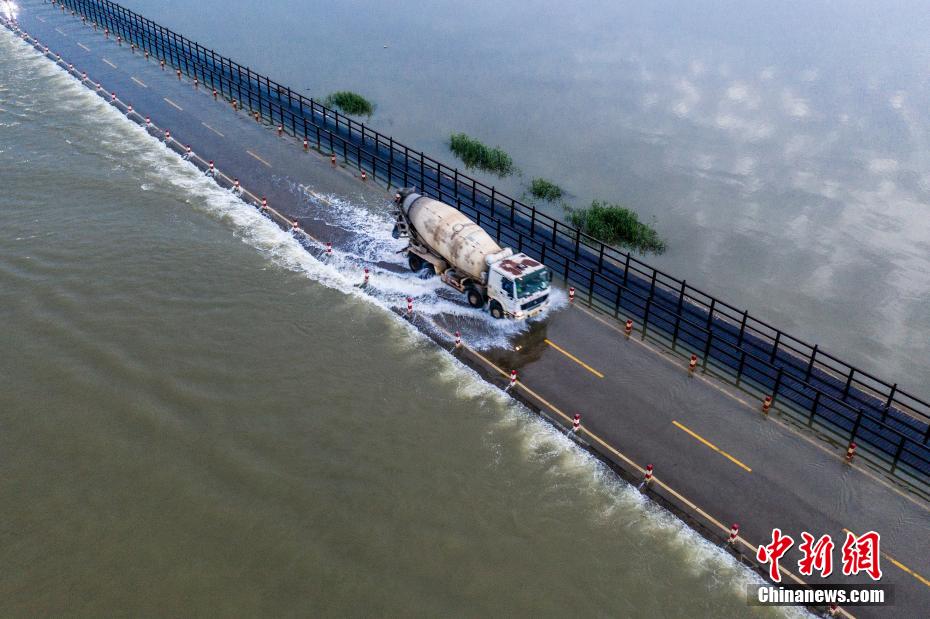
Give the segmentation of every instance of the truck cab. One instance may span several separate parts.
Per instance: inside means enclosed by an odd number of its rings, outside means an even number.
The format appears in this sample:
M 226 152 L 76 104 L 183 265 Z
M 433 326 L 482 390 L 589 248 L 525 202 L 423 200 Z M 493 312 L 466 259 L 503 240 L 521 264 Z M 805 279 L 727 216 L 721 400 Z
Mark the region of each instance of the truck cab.
M 543 311 L 548 306 L 551 278 L 549 270 L 539 262 L 522 253 L 518 253 L 491 264 L 489 269 L 487 291 L 490 312 L 494 318 L 510 317 L 517 319 L 529 318 Z

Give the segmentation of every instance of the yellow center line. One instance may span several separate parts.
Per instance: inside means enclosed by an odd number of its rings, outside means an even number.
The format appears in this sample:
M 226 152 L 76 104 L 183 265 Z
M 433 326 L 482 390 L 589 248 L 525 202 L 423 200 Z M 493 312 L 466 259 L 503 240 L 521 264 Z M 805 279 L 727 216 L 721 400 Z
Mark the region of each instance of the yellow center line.
M 723 532 L 729 533 L 730 528 L 662 481 L 654 475 L 653 482 Z M 581 431 L 604 448 L 641 473 L 646 470 L 594 433 L 582 426 Z M 572 418 L 530 388 L 524 383 L 518 382 L 516 388 L 523 390 L 570 424 Z M 510 374 L 485 357 L 480 353 L 464 344 L 463 347 L 505 378 L 509 378 Z M 783 566 L 779 564 L 779 570 L 798 584 L 806 584 L 803 580 Z M 757 554 L 757 547 L 740 536 L 736 541 L 749 549 L 752 555 Z M 855 617 L 843 608 L 839 609 L 843 615 L 850 618 Z M 451 338 L 452 334 L 441 327 L 437 328 Z
M 250 150 L 246 150 L 247 153 L 251 156 L 259 161 L 268 167 L 272 167 L 270 163 L 269 163 L 265 160 L 251 151 Z
M 134 76 L 133 75 L 130 79 L 139 85 L 144 88 L 148 88 L 148 86 L 143 82 Z
M 103 58 L 103 61 L 110 66 L 115 69 L 117 68 L 117 66 L 106 58 Z
M 673 425 L 690 435 L 694 438 L 708 447 L 722 455 L 748 472 L 753 470 L 740 461 L 710 442 L 677 421 L 673 420 Z
M 83 44 L 79 42 L 78 41 L 78 46 L 79 46 L 86 51 L 90 52 L 91 51 L 90 48 Z
M 930 512 L 930 506 L 925 501 L 907 494 L 884 479 L 854 463 L 845 465 L 862 474 L 921 509 Z M 844 461 L 844 454 L 839 454 L 834 450 L 829 448 L 816 439 L 775 418 L 768 419 L 833 459 L 840 461 Z M 695 377 L 727 397 L 754 411 L 758 410 L 759 404 L 753 404 L 748 401 L 717 384 L 711 379 L 699 375 Z M 624 331 L 618 326 L 609 322 L 592 311 L 580 306 L 574 306 L 580 311 L 618 333 L 625 335 Z M 667 362 L 674 365 L 681 365 L 676 361 L 656 348 L 637 338 L 630 338 L 634 343 L 651 351 Z
M 565 350 L 548 339 L 543 340 L 550 346 L 584 368 L 599 378 L 604 378 L 604 374 L 598 371 Z
M 207 124 L 202 122 L 201 124 L 205 127 L 207 128 L 221 137 L 225 137 L 223 133 L 220 132 L 211 126 Z
M 182 108 L 178 105 L 166 97 L 163 97 L 164 101 L 166 102 L 180 111 L 183 111 L 183 108 Z
M 903 571 L 907 573 L 926 586 L 930 588 L 930 581 L 908 567 L 898 561 L 888 554 L 882 551 L 881 554 L 894 565 Z M 844 527 L 842 531 L 855 535 L 848 529 Z

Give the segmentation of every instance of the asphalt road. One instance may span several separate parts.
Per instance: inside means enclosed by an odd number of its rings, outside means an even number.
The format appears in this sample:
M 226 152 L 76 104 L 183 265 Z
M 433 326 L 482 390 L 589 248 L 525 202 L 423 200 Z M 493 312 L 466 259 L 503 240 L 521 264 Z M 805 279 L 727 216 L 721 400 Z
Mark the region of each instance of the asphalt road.
M 926 617 L 930 602 L 929 505 L 868 468 L 845 464 L 839 451 L 776 415 L 763 416 L 756 401 L 727 383 L 705 374 L 700 366 L 692 377 L 687 370 L 686 350 L 672 351 L 636 332 L 627 339 L 622 325 L 577 303 L 556 313 L 514 343 L 520 350 L 456 352 L 495 383 L 505 387 L 510 369 L 520 371 L 515 394 L 565 428 L 574 413 L 582 414 L 581 440 L 631 477 L 638 477 L 646 463 L 654 464 L 656 480 L 648 490 L 713 539 L 723 540 L 732 522 L 741 525 L 738 551 L 751 558 L 758 543 L 769 543 L 774 526 L 800 540 L 800 532 L 833 535 L 835 564 L 839 567 L 844 530 L 881 532 L 883 583 L 895 584 L 895 604 L 888 608 L 847 608 L 856 617 Z M 281 182 L 281 178 L 322 187 L 338 195 L 368 194 L 374 200 L 389 198 L 386 189 L 359 180 L 357 171 L 330 164 L 329 160 L 241 112 L 235 113 L 228 102 L 214 100 L 209 91 L 141 56 L 44 2 L 26 2 L 18 23 L 75 68 L 76 79 L 85 70 L 91 83 L 101 82 L 105 93 L 115 92 L 124 109 L 127 103 L 183 144 L 191 144 L 198 157 L 213 161 L 225 176 L 238 178 L 255 201 L 263 195 L 277 212 L 298 222 L 312 236 L 339 244 L 339 231 L 323 225 Z M 781 564 L 797 575 L 797 542 Z M 827 582 L 870 583 L 868 576 L 846 577 L 834 575 Z M 817 575 L 803 580 L 821 583 Z

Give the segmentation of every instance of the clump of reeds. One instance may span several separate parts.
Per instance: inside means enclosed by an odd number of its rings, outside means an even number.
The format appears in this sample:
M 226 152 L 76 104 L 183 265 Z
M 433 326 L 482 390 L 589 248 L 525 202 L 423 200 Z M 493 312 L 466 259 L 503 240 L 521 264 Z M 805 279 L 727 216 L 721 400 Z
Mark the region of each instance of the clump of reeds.
M 530 189 L 530 193 L 536 198 L 552 202 L 556 201 L 562 198 L 563 194 L 562 188 L 556 184 L 543 178 L 534 178 L 531 182 Z
M 511 157 L 498 147 L 491 148 L 479 141 L 463 133 L 456 133 L 451 135 L 449 145 L 452 152 L 460 158 L 468 168 L 476 168 L 496 173 L 501 176 L 507 176 L 515 170 Z
M 643 253 L 650 252 L 661 254 L 667 249 L 666 243 L 653 227 L 640 221 L 637 213 L 618 204 L 612 204 L 594 199 L 589 208 L 575 209 L 566 206 L 569 222 L 587 234 L 607 244 L 624 246 Z
M 361 115 L 370 116 L 374 110 L 374 105 L 362 96 L 354 92 L 348 91 L 339 91 L 329 94 L 324 101 L 325 106 L 336 108 L 349 115 Z

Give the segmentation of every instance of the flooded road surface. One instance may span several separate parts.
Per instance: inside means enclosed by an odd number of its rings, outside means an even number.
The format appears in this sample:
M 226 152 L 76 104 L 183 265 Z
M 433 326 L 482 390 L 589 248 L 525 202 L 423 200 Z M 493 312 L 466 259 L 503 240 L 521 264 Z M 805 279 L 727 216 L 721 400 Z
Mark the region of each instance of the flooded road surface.
M 930 15 L 922 1 L 910 0 L 891 4 L 810 2 L 783 4 L 721 2 L 711 7 L 677 2 L 596 2 L 577 4 L 545 0 L 507 4 L 488 0 L 384 3 L 371 0 L 334 4 L 208 0 L 204 2 L 126 0 L 124 5 L 317 99 L 346 88 L 368 95 L 377 105 L 370 125 L 452 164 L 446 143 L 451 132 L 464 131 L 511 154 L 523 174 L 503 179 L 478 175 L 514 196 L 522 194 L 532 177 L 546 177 L 566 188 L 568 203 L 582 207 L 595 198 L 624 202 L 654 224 L 668 241 L 669 253 L 647 260 L 658 267 L 916 395 L 930 396 L 930 351 L 930 193 L 930 88 L 928 81 Z M 541 205 L 559 215 L 562 207 Z
M 0 33 L 0 172 L 5 198 L 0 217 L 0 494 L 0 613 L 4 616 L 69 615 L 226 615 L 247 616 L 426 615 L 777 616 L 775 611 L 745 606 L 747 572 L 573 447 L 568 440 L 488 386 L 377 302 L 356 293 L 337 265 L 317 262 L 282 232 L 159 145 L 4 29 Z M 333 219 L 374 207 L 342 196 L 355 209 Z M 357 252 L 379 252 L 377 235 Z

